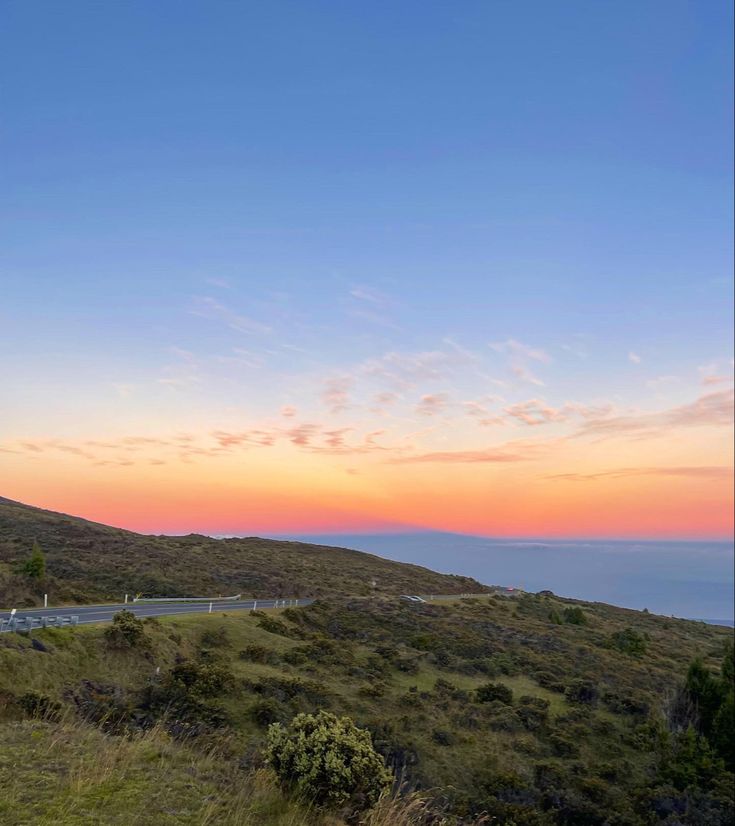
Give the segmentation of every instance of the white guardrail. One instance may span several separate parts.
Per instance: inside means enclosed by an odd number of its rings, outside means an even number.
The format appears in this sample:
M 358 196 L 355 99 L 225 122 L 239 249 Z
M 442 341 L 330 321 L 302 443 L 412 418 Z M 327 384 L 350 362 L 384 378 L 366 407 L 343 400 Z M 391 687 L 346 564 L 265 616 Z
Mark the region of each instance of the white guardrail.
M 243 594 L 239 594 L 229 597 L 193 597 L 161 598 L 157 597 L 147 598 L 134 596 L 131 603 L 161 603 L 170 602 L 187 603 L 189 602 L 216 603 L 241 600 Z

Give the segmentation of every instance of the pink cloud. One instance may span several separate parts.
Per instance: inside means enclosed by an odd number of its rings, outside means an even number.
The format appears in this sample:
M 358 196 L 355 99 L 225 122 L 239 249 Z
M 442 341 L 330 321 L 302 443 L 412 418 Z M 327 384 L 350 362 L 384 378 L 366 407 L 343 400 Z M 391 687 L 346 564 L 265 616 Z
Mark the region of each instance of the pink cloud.
M 435 394 L 426 394 L 422 396 L 416 410 L 420 415 L 431 416 L 441 413 L 447 406 L 449 398 L 447 394 L 443 393 L 437 393 Z
M 322 400 L 332 414 L 336 414 L 344 411 L 349 405 L 350 401 L 349 392 L 353 384 L 353 380 L 350 377 L 344 376 L 326 380 L 325 384 L 325 388 L 322 394 Z

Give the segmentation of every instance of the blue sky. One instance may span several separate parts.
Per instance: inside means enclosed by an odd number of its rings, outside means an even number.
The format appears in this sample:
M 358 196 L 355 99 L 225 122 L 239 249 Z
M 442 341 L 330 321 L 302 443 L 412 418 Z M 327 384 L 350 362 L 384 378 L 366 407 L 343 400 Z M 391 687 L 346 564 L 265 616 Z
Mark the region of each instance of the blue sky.
M 237 418 L 261 421 L 286 404 L 315 415 L 317 387 L 347 381 L 354 420 L 325 426 L 376 429 L 367 396 L 396 389 L 353 386 L 400 357 L 414 369 L 411 411 L 500 395 L 501 417 L 521 403 L 549 404 L 560 422 L 573 403 L 604 408 L 612 415 L 671 410 L 697 401 L 705 380 L 720 394 L 731 370 L 732 273 L 732 8 L 728 2 L 606 2 L 326 3 L 76 2 L 5 2 L 1 48 L 4 114 L 0 341 L 7 398 L 6 439 L 42 440 L 161 430 L 162 422 L 208 434 Z M 474 438 L 455 421 L 452 434 L 428 436 L 466 450 Z M 508 440 L 482 437 L 479 450 Z M 50 392 L 56 399 L 54 415 L 44 411 Z M 427 352 L 444 367 L 426 369 Z M 708 441 L 708 465 L 718 450 Z

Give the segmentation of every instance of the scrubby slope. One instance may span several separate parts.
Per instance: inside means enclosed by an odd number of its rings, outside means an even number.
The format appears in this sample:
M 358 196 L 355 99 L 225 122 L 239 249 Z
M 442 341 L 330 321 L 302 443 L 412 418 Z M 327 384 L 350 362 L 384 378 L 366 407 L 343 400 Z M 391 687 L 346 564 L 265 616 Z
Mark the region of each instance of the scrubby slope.
M 140 592 L 150 596 L 191 596 L 241 593 L 255 597 L 385 593 L 455 593 L 484 591 L 484 587 L 470 578 L 439 574 L 418 566 L 398 563 L 359 551 L 301 543 L 254 538 L 236 539 L 215 539 L 198 535 L 178 536 L 148 536 L 0 499 L 0 605 L 35 605 L 47 591 L 55 602 L 121 601 L 123 594 Z M 47 582 L 35 582 L 16 574 L 19 564 L 28 557 L 35 539 L 46 555 Z
M 13 772 L 33 774 L 34 754 L 49 756 L 65 746 L 50 729 L 31 742 L 15 728 L 39 707 L 21 698 L 30 689 L 44 696 L 89 753 L 109 754 L 112 743 L 157 730 L 164 741 L 152 763 L 171 771 L 170 784 L 181 783 L 182 767 L 190 766 L 193 789 L 181 803 L 181 823 L 197 823 L 199 796 L 207 796 L 224 821 L 240 786 L 250 795 L 264 794 L 269 782 L 248 790 L 261 766 L 259 756 L 268 724 L 321 708 L 348 715 L 372 732 L 375 744 L 409 788 L 421 789 L 444 819 L 429 823 L 480 823 L 484 812 L 499 823 L 533 826 L 644 826 L 671 822 L 691 826 L 727 826 L 733 817 L 731 777 L 703 746 L 691 746 L 680 732 L 696 720 L 696 711 L 682 701 L 681 689 L 689 663 L 699 655 L 716 675 L 732 634 L 727 629 L 549 596 L 526 595 L 519 598 L 484 597 L 452 603 L 413 605 L 386 598 L 328 598 L 306 608 L 267 614 L 168 618 L 144 623 L 144 641 L 125 651 L 112 646 L 101 628 L 49 629 L 33 633 L 40 644 L 14 634 L 0 638 L 0 694 L 6 701 L 0 737 L 16 757 Z M 112 766 L 98 797 L 86 790 L 93 822 L 112 825 L 120 808 L 137 799 L 129 784 L 152 744 L 146 740 L 131 753 L 132 769 Z M 271 787 L 259 822 L 271 826 L 289 813 L 295 823 L 342 822 L 317 812 L 308 816 L 287 799 L 279 802 Z M 172 677 L 182 665 L 208 689 L 183 697 Z M 58 807 L 68 799 L 64 779 L 50 779 L 43 788 L 50 805 Z M 220 752 L 216 763 L 208 769 L 199 759 L 214 747 Z M 163 813 L 173 806 L 164 780 L 160 803 Z

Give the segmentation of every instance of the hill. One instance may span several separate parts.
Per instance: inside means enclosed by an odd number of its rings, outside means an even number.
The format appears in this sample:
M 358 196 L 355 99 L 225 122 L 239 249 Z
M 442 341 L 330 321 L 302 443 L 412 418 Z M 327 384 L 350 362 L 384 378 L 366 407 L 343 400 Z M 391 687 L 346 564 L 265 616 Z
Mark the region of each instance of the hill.
M 127 826 L 144 823 L 240 826 L 486 826 L 491 823 L 523 826 L 729 826 L 733 821 L 733 666 L 732 630 L 543 593 L 508 598 L 492 594 L 433 603 L 404 603 L 391 582 L 365 596 L 364 576 L 426 577 L 417 581 L 440 585 L 459 580 L 342 549 L 255 540 L 220 541 L 197 538 L 146 537 L 6 502 L 0 531 L 9 569 L 22 559 L 34 537 L 44 546 L 53 582 L 92 596 L 95 573 L 106 583 L 105 559 L 115 566 L 115 578 L 159 572 L 168 587 L 190 588 L 227 582 L 227 575 L 258 577 L 259 588 L 272 587 L 274 569 L 303 587 L 321 587 L 324 596 L 308 607 L 276 611 L 129 620 L 118 628 L 85 626 L 0 634 L 0 822 L 12 826 Z M 320 709 L 348 717 L 370 733 L 374 746 L 397 779 L 392 796 L 371 812 L 329 811 L 309 805 L 280 786 L 263 757 L 268 727 Z M 183 563 L 191 558 L 200 567 L 189 581 Z M 257 548 L 273 550 L 269 558 L 258 563 Z
M 216 539 L 199 535 L 175 536 L 147 536 L 0 498 L 0 605 L 22 607 L 39 604 L 46 591 L 54 604 L 121 600 L 124 593 L 142 593 L 148 596 L 192 596 L 227 595 L 236 593 L 256 597 L 391 594 L 402 593 L 477 593 L 488 589 L 471 578 L 440 574 L 422 567 L 394 562 L 368 553 L 322 545 L 256 538 Z M 34 541 L 38 542 L 46 558 L 46 579 L 40 583 L 18 574 L 19 567 L 29 557 Z

